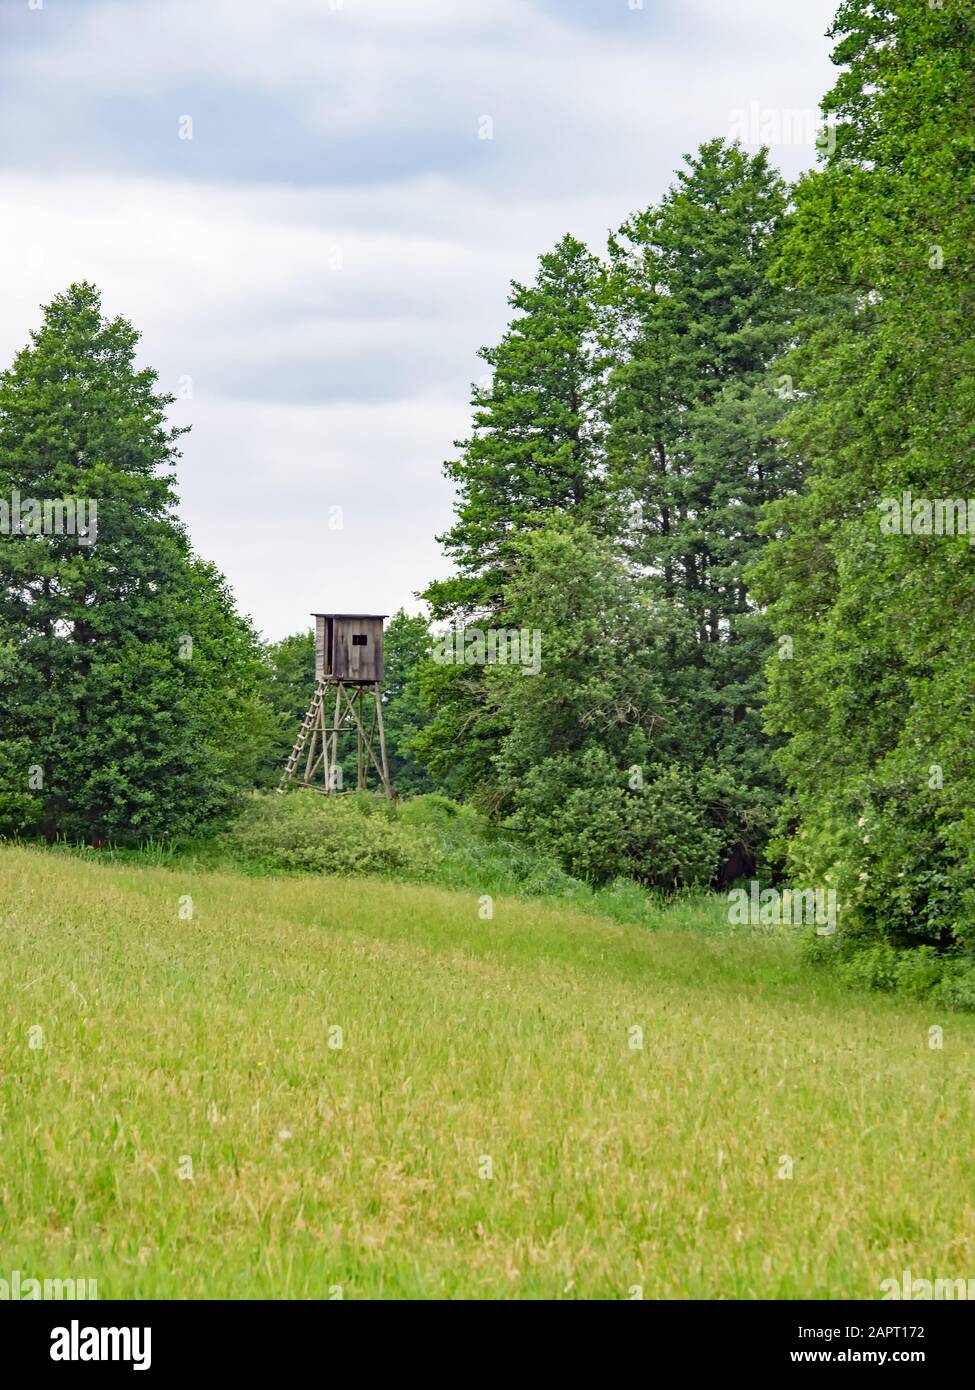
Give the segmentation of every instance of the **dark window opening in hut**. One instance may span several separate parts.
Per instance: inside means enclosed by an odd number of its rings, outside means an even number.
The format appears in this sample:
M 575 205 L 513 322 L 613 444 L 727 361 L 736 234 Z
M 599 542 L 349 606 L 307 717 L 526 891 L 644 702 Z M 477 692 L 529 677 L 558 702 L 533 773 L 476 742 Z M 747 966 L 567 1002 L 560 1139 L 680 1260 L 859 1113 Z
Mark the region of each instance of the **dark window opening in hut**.
M 363 646 L 367 645 L 367 634 L 353 634 L 352 643 L 355 646 Z

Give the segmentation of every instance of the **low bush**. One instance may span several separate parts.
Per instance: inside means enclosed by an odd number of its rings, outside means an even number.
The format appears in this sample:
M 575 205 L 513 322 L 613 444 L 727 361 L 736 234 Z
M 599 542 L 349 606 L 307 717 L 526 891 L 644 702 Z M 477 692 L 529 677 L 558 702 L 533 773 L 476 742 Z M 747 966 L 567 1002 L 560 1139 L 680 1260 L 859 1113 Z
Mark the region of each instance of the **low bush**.
M 926 998 L 947 1008 L 975 1011 L 975 962 L 969 958 L 939 953 L 929 945 L 900 951 L 887 942 L 874 942 L 836 960 L 837 969 L 844 982 L 858 989 L 889 991 L 916 998 Z
M 554 857 L 575 877 L 598 886 L 624 876 L 665 892 L 710 886 L 722 855 L 723 833 L 707 819 L 703 781 L 674 766 L 639 768 L 639 787 L 628 785 L 630 773 L 614 765 L 601 749 L 589 749 L 580 754 L 554 756 L 534 766 L 518 786 L 517 808 L 507 823 Z
M 347 874 L 378 874 L 481 894 L 539 898 L 569 904 L 622 921 L 647 923 L 652 903 L 645 887 L 623 877 L 598 889 L 569 875 L 554 856 L 512 831 L 501 831 L 475 810 L 439 794 L 426 794 L 396 802 L 367 793 L 325 798 L 307 791 L 284 795 L 255 793 L 221 843 L 221 853 L 249 872 L 259 874 L 284 871 Z
M 933 1000 L 947 1008 L 975 1012 L 975 961 L 968 959 L 963 961 L 952 962 L 946 970 L 940 983 L 933 992 Z
M 886 942 L 877 942 L 859 950 L 851 956 L 838 962 L 838 971 L 845 983 L 857 988 L 872 990 L 893 990 L 896 984 L 899 953 Z
M 232 856 L 270 869 L 340 874 L 416 873 L 440 852 L 430 837 L 415 829 L 399 824 L 394 814 L 377 798 L 329 798 L 309 793 L 271 794 L 252 797 L 223 840 Z
M 946 959 L 929 946 L 924 946 L 915 949 L 899 952 L 894 972 L 894 988 L 899 993 L 920 998 L 928 994 L 941 980 L 946 967 Z

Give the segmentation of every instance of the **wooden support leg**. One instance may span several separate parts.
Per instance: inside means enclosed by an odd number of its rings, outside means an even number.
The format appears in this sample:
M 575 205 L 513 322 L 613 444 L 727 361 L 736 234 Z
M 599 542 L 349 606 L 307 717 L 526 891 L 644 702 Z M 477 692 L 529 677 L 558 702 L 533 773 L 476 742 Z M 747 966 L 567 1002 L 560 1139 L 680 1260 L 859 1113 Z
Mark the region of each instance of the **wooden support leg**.
M 304 725 L 282 780 L 281 790 L 291 777 L 299 757 L 304 757 L 304 786 L 329 794 L 339 792 L 339 735 L 343 730 L 351 734 L 354 725 L 356 735 L 357 790 L 368 790 L 371 767 L 376 770 L 385 796 L 391 799 L 394 795 L 389 775 L 380 686 L 373 683 L 374 705 L 366 715 L 366 685 L 345 686 L 341 680 L 335 682 L 334 722 L 329 726 L 325 710 L 327 691 L 332 682 L 322 682 L 311 713 L 311 723 Z M 324 786 L 314 785 L 320 763 L 323 769 Z
M 326 792 L 332 793 L 339 791 L 338 782 L 337 759 L 339 728 L 341 717 L 341 704 L 342 686 L 340 682 L 336 688 L 336 694 L 335 711 L 330 756 L 326 761 Z
M 387 798 L 392 799 L 393 793 L 389 775 L 382 710 L 381 689 L 379 685 L 374 686 L 376 710 L 376 721 L 378 726 L 381 764 L 381 776 L 384 790 Z
M 366 791 L 366 741 L 361 717 L 362 699 L 362 688 L 358 687 L 355 692 L 353 699 L 357 709 L 356 723 L 357 727 L 357 791 Z

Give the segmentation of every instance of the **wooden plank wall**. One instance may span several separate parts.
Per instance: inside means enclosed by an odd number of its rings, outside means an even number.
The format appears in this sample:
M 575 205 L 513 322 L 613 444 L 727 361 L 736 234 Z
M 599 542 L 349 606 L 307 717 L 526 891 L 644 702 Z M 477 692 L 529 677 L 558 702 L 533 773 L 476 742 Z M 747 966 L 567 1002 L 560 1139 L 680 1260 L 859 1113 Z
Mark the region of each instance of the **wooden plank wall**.
M 332 649 L 332 674 L 342 679 L 353 681 L 381 681 L 383 677 L 383 653 L 382 648 L 383 624 L 381 619 L 360 618 L 334 618 L 334 633 Z M 356 645 L 352 638 L 358 634 L 366 635 L 366 645 Z

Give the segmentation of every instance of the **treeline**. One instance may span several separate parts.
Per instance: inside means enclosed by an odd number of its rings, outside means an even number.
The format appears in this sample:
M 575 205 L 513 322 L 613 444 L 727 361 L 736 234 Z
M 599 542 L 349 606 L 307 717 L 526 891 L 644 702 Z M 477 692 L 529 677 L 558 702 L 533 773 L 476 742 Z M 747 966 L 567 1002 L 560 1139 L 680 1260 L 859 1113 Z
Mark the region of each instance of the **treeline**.
M 175 471 L 182 431 L 166 424 L 172 397 L 159 391 L 155 372 L 135 368 L 136 332 L 125 319 L 106 319 L 96 287 L 78 283 L 47 306 L 41 324 L 0 382 L 0 837 L 31 836 L 102 846 L 207 835 L 227 822 L 247 789 L 275 787 L 314 688 L 314 647 L 310 631 L 267 647 L 236 609 L 225 578 L 195 554 L 176 514 Z M 426 622 L 400 614 L 388 636 L 387 722 L 393 744 L 392 767 L 404 790 L 427 791 L 434 783 L 405 753 L 419 704 L 410 676 L 429 648 Z
M 944 534 L 938 516 L 966 516 L 975 491 L 972 301 L 975 284 L 975 16 L 970 5 L 909 0 L 846 0 L 833 27 L 838 80 L 822 107 L 834 137 L 819 167 L 787 190 L 765 159 L 715 141 L 690 158 L 662 203 L 628 220 L 598 259 L 570 236 L 542 260 L 534 284 L 513 287 L 514 320 L 500 344 L 483 352 L 492 382 L 474 393 L 474 429 L 446 470 L 460 493 L 455 524 L 443 539 L 457 576 L 426 591 L 436 617 L 456 624 L 539 627 L 545 643 L 541 674 L 529 680 L 506 668 L 429 667 L 423 680 L 433 716 L 416 743 L 430 765 L 524 831 L 556 846 L 577 873 L 631 873 L 654 884 L 706 882 L 760 869 L 838 892 L 846 943 L 916 948 L 949 951 L 975 936 L 975 823 L 971 719 L 975 674 L 971 647 L 975 553 L 964 521 Z M 889 524 L 895 498 L 906 524 Z
M 512 286 L 510 328 L 481 354 L 490 374 L 473 392 L 471 433 L 444 468 L 457 490 L 455 522 L 441 539 L 455 573 L 425 590 L 432 621 L 398 614 L 388 629 L 386 710 L 394 780 L 401 792 L 446 790 L 559 856 L 571 872 L 595 882 L 623 874 L 665 889 L 776 874 L 839 893 L 844 940 L 945 952 L 971 941 L 975 908 L 970 714 L 975 682 L 969 643 L 975 562 L 968 533 L 937 534 L 936 501 L 974 496 L 971 435 L 975 428 L 972 319 L 975 26 L 970 6 L 921 0 L 846 0 L 833 29 L 838 78 L 822 109 L 836 136 L 818 168 L 789 189 L 763 153 L 715 139 L 687 158 L 663 200 L 626 220 L 598 255 L 569 235 L 540 260 L 534 281 Z M 0 831 L 91 840 L 197 833 L 225 817 L 242 788 L 273 784 L 309 699 L 314 657 L 308 633 L 265 648 L 236 613 L 222 578 L 194 555 L 175 515 L 171 476 L 179 445 L 153 374 L 133 367 L 135 333 L 124 320 L 105 321 L 95 289 L 81 284 L 48 306 L 42 327 L 0 380 L 0 495 L 99 498 L 97 545 L 66 537 L 4 535 L 0 550 Z M 483 642 L 442 642 L 443 631 L 538 635 L 537 669 L 485 659 Z M 905 526 L 890 526 L 891 499 L 901 499 Z
M 847 0 L 833 26 L 838 80 L 822 105 L 832 135 L 821 165 L 787 190 L 764 157 L 713 141 L 688 160 L 662 203 L 629 219 L 598 258 L 570 236 L 541 260 L 534 283 L 513 286 L 511 328 L 483 357 L 492 377 L 473 393 L 473 430 L 445 471 L 458 487 L 456 522 L 442 539 L 456 574 L 426 591 L 435 619 L 459 626 L 539 628 L 544 642 L 540 674 L 527 679 L 510 667 L 427 665 L 420 678 L 431 719 L 412 745 L 430 767 L 503 820 L 557 848 L 573 871 L 596 877 L 625 872 L 657 885 L 718 881 L 757 869 L 838 893 L 844 949 L 873 944 L 874 974 L 895 970 L 889 948 L 910 948 L 918 981 L 937 969 L 929 955 L 971 946 L 975 932 L 975 806 L 970 728 L 975 676 L 970 640 L 975 561 L 967 518 L 975 511 L 973 287 L 975 283 L 975 15 L 970 4 Z
M 533 285 L 512 287 L 513 322 L 498 346 L 482 351 L 491 379 L 473 392 L 474 430 L 445 470 L 459 492 L 455 524 L 442 539 L 457 575 L 425 592 L 435 619 L 460 628 L 538 630 L 542 669 L 529 679 L 510 666 L 430 665 L 421 682 L 433 717 L 414 745 L 427 764 L 503 820 L 558 851 L 572 872 L 592 879 L 625 874 L 668 888 L 752 872 L 772 829 L 782 790 L 762 725 L 763 667 L 773 636 L 750 600 L 747 575 L 765 543 L 757 531 L 762 505 L 796 490 L 802 474 L 777 437 L 788 406 L 772 368 L 794 337 L 809 297 L 772 278 L 788 210 L 788 190 L 766 157 L 714 140 L 689 158 L 663 202 L 627 220 L 599 259 L 570 235 L 542 259 Z

